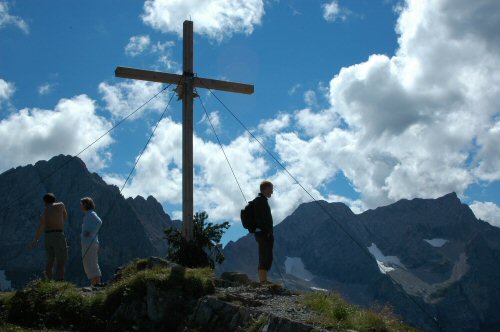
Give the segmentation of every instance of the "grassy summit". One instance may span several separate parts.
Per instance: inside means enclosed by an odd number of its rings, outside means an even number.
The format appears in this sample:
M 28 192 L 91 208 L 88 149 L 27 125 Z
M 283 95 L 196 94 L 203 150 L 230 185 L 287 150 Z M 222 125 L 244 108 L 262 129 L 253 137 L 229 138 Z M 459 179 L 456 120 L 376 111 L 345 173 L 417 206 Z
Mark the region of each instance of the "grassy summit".
M 331 293 L 319 293 L 293 294 L 277 285 L 262 286 L 252 283 L 240 286 L 216 289 L 213 270 L 206 268 L 190 269 L 155 258 L 135 260 L 120 270 L 116 281 L 99 291 L 85 292 L 70 283 L 36 280 L 23 289 L 15 292 L 0 293 L 0 330 L 16 332 L 31 331 L 118 331 L 182 330 L 186 326 L 190 326 L 191 331 L 208 331 L 206 326 L 193 325 L 188 319 L 201 297 L 212 294 L 222 302 L 217 302 L 216 307 L 224 308 L 224 301 L 228 301 L 242 309 L 260 312 L 255 318 L 242 322 L 242 327 L 250 331 L 261 331 L 270 321 L 270 314 L 280 318 L 283 312 L 289 312 L 299 308 L 304 308 L 306 314 L 301 318 L 294 314 L 287 318 L 320 328 L 338 331 L 355 330 L 360 332 L 367 331 L 417 331 L 404 325 L 386 309 L 378 310 L 365 310 L 347 303 L 338 295 Z M 256 297 L 248 303 L 240 303 L 238 299 L 248 300 L 249 293 Z M 222 321 L 233 319 L 222 309 Z M 256 305 L 263 297 L 269 300 Z M 215 318 L 209 314 L 210 321 Z
M 348 303 L 342 298 L 338 294 L 332 293 L 315 292 L 302 295 L 302 299 L 304 304 L 317 314 L 310 322 L 322 326 L 323 328 L 339 330 L 353 330 L 361 332 L 365 332 L 378 331 L 382 332 L 397 331 L 419 331 L 405 325 L 394 316 L 390 308 L 385 307 L 378 310 L 367 310 Z
M 177 271 L 171 267 L 157 266 L 150 269 L 145 268 L 146 260 L 135 260 L 121 271 L 120 280 L 111 284 L 102 290 L 94 293 L 85 293 L 70 283 L 39 280 L 34 281 L 22 290 L 12 293 L 5 293 L 0 296 L 1 313 L 4 326 L 3 331 L 7 326 L 14 331 L 23 331 L 7 325 L 4 321 L 26 327 L 40 329 L 48 328 L 87 331 L 123 331 L 133 329 L 144 330 L 147 324 L 145 320 L 141 321 L 142 316 L 134 317 L 127 317 L 127 313 L 131 312 L 144 301 L 149 288 L 165 297 L 174 296 L 177 304 L 165 307 L 169 314 L 169 324 L 176 325 L 180 324 L 187 312 L 186 302 L 214 292 L 214 275 L 211 269 L 184 269 Z M 127 319 L 139 320 L 135 322 Z

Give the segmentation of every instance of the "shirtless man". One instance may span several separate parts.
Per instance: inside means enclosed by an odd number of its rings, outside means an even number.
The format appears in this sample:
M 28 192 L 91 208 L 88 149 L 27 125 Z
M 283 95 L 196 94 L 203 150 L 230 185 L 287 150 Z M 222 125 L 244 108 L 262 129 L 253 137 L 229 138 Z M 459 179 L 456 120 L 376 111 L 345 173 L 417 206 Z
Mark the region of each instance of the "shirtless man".
M 45 204 L 45 209 L 40 218 L 40 222 L 34 238 L 32 242 L 32 247 L 35 248 L 42 234 L 45 233 L 45 248 L 47 255 L 46 271 L 45 272 L 47 279 L 52 279 L 54 263 L 57 260 L 57 280 L 64 280 L 64 269 L 68 254 L 67 251 L 67 245 L 64 233 L 64 225 L 67 218 L 67 212 L 63 203 L 61 202 L 56 202 L 55 194 L 49 193 L 44 195 L 43 200 Z

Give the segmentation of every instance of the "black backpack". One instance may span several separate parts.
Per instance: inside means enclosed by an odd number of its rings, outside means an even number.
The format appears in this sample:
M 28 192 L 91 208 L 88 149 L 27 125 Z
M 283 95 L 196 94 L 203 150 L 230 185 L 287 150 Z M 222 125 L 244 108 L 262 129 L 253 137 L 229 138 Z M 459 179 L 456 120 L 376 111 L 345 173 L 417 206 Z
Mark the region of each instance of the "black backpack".
M 256 228 L 258 227 L 256 218 L 255 217 L 255 204 L 253 200 L 249 202 L 248 203 L 242 211 L 241 209 L 240 217 L 243 227 L 249 231 L 251 233 L 255 233 Z

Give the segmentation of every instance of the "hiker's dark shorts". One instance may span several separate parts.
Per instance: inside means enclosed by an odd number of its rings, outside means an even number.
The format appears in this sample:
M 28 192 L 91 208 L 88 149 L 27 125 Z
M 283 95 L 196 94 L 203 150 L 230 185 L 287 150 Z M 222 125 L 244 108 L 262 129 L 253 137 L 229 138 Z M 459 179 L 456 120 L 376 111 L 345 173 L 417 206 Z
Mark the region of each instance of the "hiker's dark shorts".
M 274 237 L 271 233 L 270 235 L 262 232 L 255 232 L 255 238 L 258 244 L 258 251 L 259 259 L 258 270 L 264 270 L 269 271 L 271 267 L 273 259 L 273 253 Z
M 67 245 L 64 233 L 62 232 L 51 232 L 45 234 L 45 248 L 48 260 L 52 262 L 55 258 L 59 263 L 65 263 L 68 256 Z

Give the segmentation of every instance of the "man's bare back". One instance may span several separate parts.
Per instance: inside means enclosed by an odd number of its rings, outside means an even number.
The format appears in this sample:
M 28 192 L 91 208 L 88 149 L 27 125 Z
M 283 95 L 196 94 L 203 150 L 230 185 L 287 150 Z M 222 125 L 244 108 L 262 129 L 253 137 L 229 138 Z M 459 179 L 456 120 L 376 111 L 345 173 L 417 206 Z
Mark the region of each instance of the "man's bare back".
M 65 263 L 68 257 L 67 242 L 64 233 L 64 225 L 67 218 L 67 213 L 64 204 L 61 202 L 57 202 L 54 193 L 48 193 L 43 196 L 43 199 L 45 209 L 40 218 L 40 221 L 33 240 L 31 243 L 32 248 L 35 248 L 41 236 L 45 231 L 45 248 L 47 256 L 47 262 L 45 272 L 47 278 L 52 279 L 54 263 L 57 260 L 57 280 L 64 280 L 64 273 Z
M 67 213 L 64 205 L 62 202 L 58 202 L 51 205 L 47 205 L 43 214 L 42 217 L 45 231 L 56 230 L 63 230 L 65 221 L 67 217 Z

